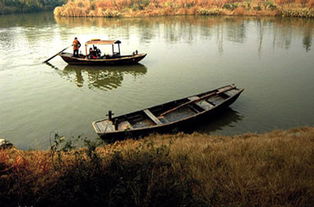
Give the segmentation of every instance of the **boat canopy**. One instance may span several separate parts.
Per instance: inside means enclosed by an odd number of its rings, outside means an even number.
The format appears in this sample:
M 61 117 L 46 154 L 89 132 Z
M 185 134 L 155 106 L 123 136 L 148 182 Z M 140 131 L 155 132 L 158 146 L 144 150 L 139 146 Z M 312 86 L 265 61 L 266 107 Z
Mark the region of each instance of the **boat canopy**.
M 97 39 L 93 39 L 88 41 L 84 44 L 87 46 L 88 45 L 108 45 L 119 44 L 122 42 L 119 40 L 105 40 Z

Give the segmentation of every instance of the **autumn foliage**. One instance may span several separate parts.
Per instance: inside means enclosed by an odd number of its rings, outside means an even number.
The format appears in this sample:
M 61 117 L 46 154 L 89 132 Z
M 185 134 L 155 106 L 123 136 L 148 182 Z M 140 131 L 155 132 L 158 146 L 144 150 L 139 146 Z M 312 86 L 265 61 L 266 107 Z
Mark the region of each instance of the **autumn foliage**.
M 65 5 L 56 8 L 54 12 L 55 16 L 60 16 L 109 17 L 121 17 L 145 16 L 178 15 L 230 15 L 265 15 L 276 16 L 278 15 L 287 16 L 314 17 L 314 13 L 313 9 L 314 4 L 314 0 L 92 0 L 69 0 Z

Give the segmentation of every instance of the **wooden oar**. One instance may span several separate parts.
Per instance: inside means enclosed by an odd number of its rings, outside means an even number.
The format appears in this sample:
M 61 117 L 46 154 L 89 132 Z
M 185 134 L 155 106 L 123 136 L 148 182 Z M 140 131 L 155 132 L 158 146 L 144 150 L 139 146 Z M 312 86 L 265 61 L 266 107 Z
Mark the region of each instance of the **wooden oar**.
M 70 47 L 72 46 L 69 46 L 65 48 L 53 56 L 44 61 L 43 63 L 46 63 L 61 53 Z
M 169 110 L 164 112 L 161 114 L 160 114 L 158 118 L 162 118 L 163 116 L 180 108 L 189 104 L 200 101 L 214 95 L 222 93 L 233 89 L 236 88 L 235 85 L 231 85 L 229 86 L 228 86 L 224 88 L 219 89 L 211 93 L 207 94 L 203 96 L 198 99 L 189 101 L 180 105 Z

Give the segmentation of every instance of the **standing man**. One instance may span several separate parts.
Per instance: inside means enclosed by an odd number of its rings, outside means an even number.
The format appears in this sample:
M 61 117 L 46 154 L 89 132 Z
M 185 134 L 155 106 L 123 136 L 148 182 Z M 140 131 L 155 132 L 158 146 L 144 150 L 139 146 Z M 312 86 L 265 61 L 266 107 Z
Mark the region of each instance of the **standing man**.
M 78 40 L 76 36 L 75 38 L 72 45 L 73 47 L 73 55 L 74 57 L 78 57 L 79 55 L 79 49 L 81 45 L 81 44 Z

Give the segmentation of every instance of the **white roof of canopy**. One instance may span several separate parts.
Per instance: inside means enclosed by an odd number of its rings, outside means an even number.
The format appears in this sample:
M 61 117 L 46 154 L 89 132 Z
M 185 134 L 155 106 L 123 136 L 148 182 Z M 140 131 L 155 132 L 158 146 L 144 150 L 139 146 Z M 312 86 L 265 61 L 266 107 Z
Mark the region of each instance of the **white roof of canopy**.
M 96 44 L 105 45 L 119 44 L 122 42 L 119 40 L 105 40 L 97 39 L 93 39 L 88 41 L 84 44 L 87 45 L 98 45 Z

